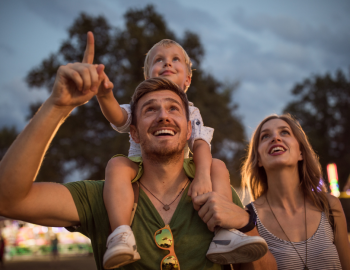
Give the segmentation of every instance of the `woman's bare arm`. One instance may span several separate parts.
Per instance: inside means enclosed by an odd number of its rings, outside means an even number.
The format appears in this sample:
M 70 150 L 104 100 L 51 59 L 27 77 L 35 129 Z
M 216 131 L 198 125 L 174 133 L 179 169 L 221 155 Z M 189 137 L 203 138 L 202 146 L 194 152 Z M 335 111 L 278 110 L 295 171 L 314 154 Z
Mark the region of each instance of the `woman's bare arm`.
M 339 199 L 333 196 L 328 194 L 327 196 L 334 216 L 334 226 L 335 230 L 334 234 L 335 240 L 334 242 L 337 250 L 342 267 L 342 269 L 350 269 L 350 245 L 348 237 L 347 226 L 345 215 L 340 201 Z

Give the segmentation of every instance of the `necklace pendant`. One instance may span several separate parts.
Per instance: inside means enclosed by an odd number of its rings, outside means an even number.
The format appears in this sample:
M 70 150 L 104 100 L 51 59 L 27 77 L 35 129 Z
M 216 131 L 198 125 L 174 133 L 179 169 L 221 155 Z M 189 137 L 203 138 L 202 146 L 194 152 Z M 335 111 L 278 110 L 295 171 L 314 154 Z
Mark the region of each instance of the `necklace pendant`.
M 169 205 L 164 205 L 163 208 L 166 212 L 167 211 L 170 209 Z
M 305 265 L 304 270 L 308 270 L 310 269 L 306 266 Z

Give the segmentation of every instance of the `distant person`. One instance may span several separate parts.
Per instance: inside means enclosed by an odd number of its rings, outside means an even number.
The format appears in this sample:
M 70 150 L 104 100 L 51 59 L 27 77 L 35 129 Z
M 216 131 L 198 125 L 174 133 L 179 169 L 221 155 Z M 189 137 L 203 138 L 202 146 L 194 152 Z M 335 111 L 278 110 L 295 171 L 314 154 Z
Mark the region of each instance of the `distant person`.
M 51 252 L 53 260 L 57 260 L 59 255 L 58 246 L 59 241 L 58 240 L 57 234 L 55 234 L 51 240 Z
M 258 125 L 252 137 L 249 147 L 249 151 L 242 170 L 242 179 L 249 188 L 254 200 L 248 207 L 252 207 L 257 215 L 257 226 L 259 233 L 267 242 L 270 250 L 276 260 L 279 270 L 300 269 L 316 269 L 320 270 L 343 269 L 350 270 L 350 247 L 345 216 L 339 199 L 329 194 L 322 180 L 321 166 L 300 124 L 289 115 L 273 115 L 266 118 Z
M 0 235 L 0 262 L 1 268 L 4 268 L 4 262 L 5 246 L 5 240 L 3 236 L 2 235 L 1 233 Z

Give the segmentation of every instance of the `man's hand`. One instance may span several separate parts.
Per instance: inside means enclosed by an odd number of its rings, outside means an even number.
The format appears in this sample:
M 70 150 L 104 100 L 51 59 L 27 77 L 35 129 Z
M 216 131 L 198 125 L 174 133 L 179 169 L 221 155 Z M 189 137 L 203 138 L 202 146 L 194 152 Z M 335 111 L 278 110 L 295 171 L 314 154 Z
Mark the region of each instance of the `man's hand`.
M 98 91 L 98 87 L 100 86 L 102 79 L 101 75 L 103 74 L 104 66 L 102 65 L 95 66 L 91 64 L 77 63 L 72 64 L 68 64 L 65 66 L 61 66 L 58 70 L 52 93 L 49 99 L 53 105 L 60 106 L 71 107 L 73 108 L 84 104 L 88 102 L 92 97 L 96 95 Z
M 202 205 L 201 209 L 198 212 L 198 214 L 201 218 L 208 226 L 209 230 L 214 231 L 215 227 L 219 226 L 226 229 L 231 229 L 233 228 L 238 229 L 244 227 L 249 221 L 249 216 L 247 212 L 243 209 L 227 199 L 226 197 L 218 193 L 214 192 L 210 192 L 196 197 L 194 200 L 194 204 L 198 205 Z
M 189 188 L 188 195 L 189 196 L 191 196 L 193 203 L 194 209 L 198 211 L 200 209 L 201 205 L 195 203 L 195 198 L 200 195 L 205 194 L 212 191 L 212 184 L 211 180 L 210 175 L 205 174 L 201 175 L 197 175 L 197 173 L 191 184 Z
M 88 32 L 86 49 L 84 55 L 83 62 L 81 63 L 68 64 L 59 68 L 57 74 L 52 93 L 48 101 L 57 106 L 76 107 L 87 103 L 93 96 L 97 94 L 99 89 L 109 88 L 113 88 L 113 84 L 109 80 L 104 71 L 104 65 L 93 65 L 94 55 L 94 38 L 92 32 Z

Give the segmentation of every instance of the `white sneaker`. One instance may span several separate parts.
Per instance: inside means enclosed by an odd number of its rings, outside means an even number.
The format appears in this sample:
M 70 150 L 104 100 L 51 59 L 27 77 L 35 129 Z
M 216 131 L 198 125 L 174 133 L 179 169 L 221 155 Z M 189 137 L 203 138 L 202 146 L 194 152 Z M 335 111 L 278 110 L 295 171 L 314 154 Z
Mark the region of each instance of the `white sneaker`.
M 268 247 L 266 242 L 262 237 L 258 236 L 249 236 L 235 229 L 228 230 L 221 228 L 216 232 L 206 255 L 209 260 L 215 263 L 220 264 L 227 264 L 246 263 L 251 262 L 257 260 L 266 254 L 268 250 Z
M 128 226 L 120 226 L 112 232 L 112 234 L 108 237 L 107 242 L 107 249 L 104 255 L 103 260 L 103 264 L 105 269 L 110 269 L 117 268 L 122 266 L 133 262 L 140 259 L 140 256 L 138 252 L 134 235 L 130 227 Z

